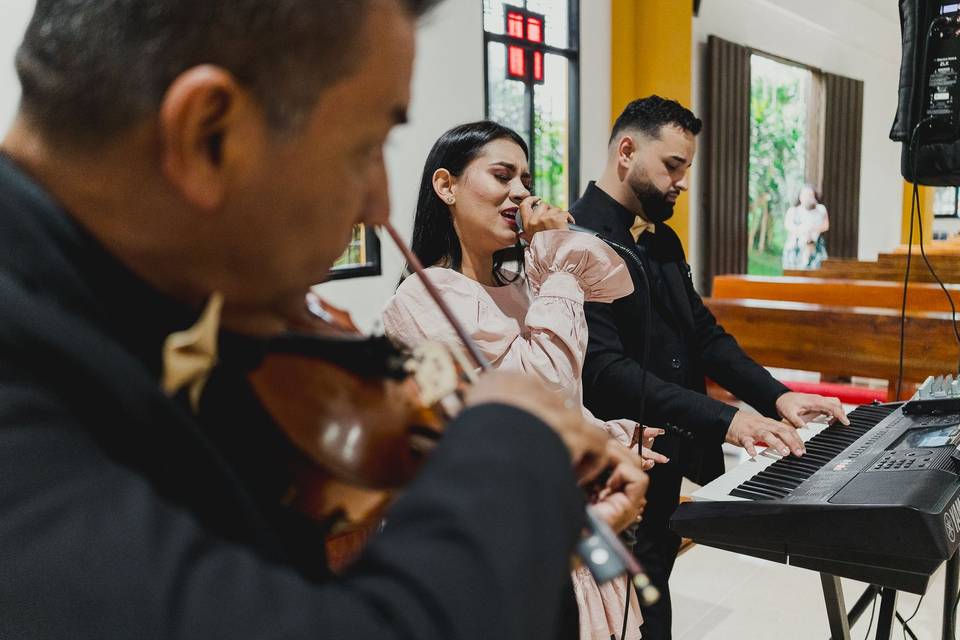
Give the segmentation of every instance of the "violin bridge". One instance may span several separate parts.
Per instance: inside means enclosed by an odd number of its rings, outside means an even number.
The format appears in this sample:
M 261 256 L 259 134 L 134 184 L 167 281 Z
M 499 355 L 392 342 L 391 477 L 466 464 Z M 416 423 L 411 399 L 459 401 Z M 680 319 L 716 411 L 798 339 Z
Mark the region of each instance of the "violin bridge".
M 426 342 L 413 349 L 413 356 L 406 366 L 407 370 L 411 373 L 420 391 L 422 401 L 426 406 L 434 405 L 452 394 L 456 393 L 459 387 L 459 379 L 457 363 L 450 349 L 439 343 Z

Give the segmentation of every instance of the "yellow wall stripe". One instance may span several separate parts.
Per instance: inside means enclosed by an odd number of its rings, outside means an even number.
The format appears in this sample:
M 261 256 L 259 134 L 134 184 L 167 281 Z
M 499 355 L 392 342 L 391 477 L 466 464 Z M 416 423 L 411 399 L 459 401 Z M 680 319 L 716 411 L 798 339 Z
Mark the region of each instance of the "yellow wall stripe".
M 653 94 L 677 100 L 687 107 L 691 107 L 692 89 L 692 3 L 688 0 L 612 0 L 611 124 L 629 102 L 637 98 Z M 688 252 L 690 215 L 688 197 L 681 197 L 669 225 L 676 231 Z
M 919 186 L 920 201 L 922 206 L 924 237 L 924 243 L 932 243 L 934 218 L 933 214 L 935 187 Z M 908 241 L 911 210 L 911 203 L 913 192 L 913 184 L 904 180 L 903 195 L 902 222 L 901 243 L 906 244 Z M 919 244 L 919 229 L 914 221 L 914 243 Z

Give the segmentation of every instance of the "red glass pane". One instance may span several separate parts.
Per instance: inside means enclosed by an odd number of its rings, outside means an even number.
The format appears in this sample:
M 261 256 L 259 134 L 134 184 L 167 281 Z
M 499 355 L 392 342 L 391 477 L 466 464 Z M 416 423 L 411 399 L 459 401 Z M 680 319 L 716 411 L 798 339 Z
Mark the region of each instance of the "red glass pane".
M 508 49 L 508 62 L 507 71 L 510 78 L 526 80 L 526 66 L 525 51 L 522 47 L 516 46 L 510 46 Z
M 527 38 L 530 42 L 539 43 L 543 43 L 543 21 L 537 17 L 530 16 L 527 20 Z
M 524 15 L 519 12 L 511 11 L 507 13 L 507 35 L 511 37 L 522 39 L 525 37 L 524 32 Z
M 544 62 L 543 53 L 539 51 L 535 51 L 533 54 L 533 78 L 535 82 L 544 82 Z

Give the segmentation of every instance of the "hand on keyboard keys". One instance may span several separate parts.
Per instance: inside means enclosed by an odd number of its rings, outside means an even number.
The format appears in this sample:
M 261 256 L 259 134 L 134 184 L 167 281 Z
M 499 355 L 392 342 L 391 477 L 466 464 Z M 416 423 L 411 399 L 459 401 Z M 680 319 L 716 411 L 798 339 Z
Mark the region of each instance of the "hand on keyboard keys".
M 767 418 L 761 415 L 740 410 L 736 414 L 728 429 L 726 436 L 726 441 L 744 448 L 752 458 L 757 456 L 756 444 L 761 441 L 784 456 L 791 455 L 802 456 L 805 451 L 804 444 L 793 426 Z
M 801 428 L 813 417 L 821 414 L 831 416 L 845 425 L 850 425 L 841 403 L 837 397 L 826 397 L 819 395 L 794 392 L 789 392 L 781 395 L 776 402 L 776 408 L 780 416 L 797 428 Z

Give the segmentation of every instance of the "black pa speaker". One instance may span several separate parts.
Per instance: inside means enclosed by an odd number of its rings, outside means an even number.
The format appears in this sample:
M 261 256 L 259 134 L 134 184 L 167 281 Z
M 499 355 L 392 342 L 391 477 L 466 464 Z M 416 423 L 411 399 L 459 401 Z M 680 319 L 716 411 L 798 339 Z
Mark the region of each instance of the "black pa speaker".
M 906 180 L 920 184 L 938 186 L 960 185 L 960 0 L 900 0 L 902 52 L 898 108 L 890 138 L 903 144 L 901 171 Z

